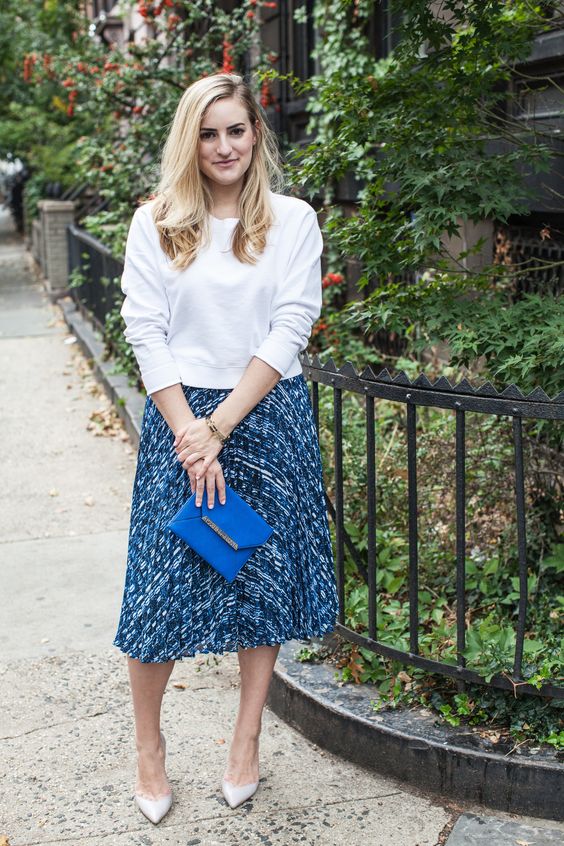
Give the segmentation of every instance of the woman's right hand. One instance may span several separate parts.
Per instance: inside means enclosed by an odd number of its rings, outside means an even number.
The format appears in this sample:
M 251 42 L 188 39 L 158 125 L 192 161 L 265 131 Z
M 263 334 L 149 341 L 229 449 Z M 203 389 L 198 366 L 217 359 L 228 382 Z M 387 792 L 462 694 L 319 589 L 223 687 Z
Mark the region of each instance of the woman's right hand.
M 225 482 L 221 466 L 217 458 L 213 460 L 204 476 L 197 480 L 195 476 L 199 473 L 204 462 L 204 457 L 193 463 L 187 470 L 190 479 L 191 489 L 192 493 L 196 492 L 196 506 L 199 507 L 202 502 L 204 494 L 204 489 L 207 497 L 208 508 L 212 508 L 214 504 L 216 491 L 221 503 L 225 504 Z

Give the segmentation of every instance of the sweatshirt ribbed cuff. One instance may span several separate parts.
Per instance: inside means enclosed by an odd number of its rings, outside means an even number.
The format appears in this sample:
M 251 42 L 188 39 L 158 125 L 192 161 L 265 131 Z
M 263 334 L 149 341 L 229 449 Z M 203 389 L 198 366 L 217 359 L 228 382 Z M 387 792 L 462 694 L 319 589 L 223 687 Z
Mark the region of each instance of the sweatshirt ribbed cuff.
M 279 341 L 271 337 L 267 337 L 255 352 L 254 356 L 264 361 L 279 372 L 283 376 L 291 365 L 299 351 L 293 347 L 282 346 Z
M 167 363 L 156 368 L 146 371 L 141 371 L 141 377 L 147 394 L 151 394 L 162 389 L 181 382 L 179 372 L 175 364 Z

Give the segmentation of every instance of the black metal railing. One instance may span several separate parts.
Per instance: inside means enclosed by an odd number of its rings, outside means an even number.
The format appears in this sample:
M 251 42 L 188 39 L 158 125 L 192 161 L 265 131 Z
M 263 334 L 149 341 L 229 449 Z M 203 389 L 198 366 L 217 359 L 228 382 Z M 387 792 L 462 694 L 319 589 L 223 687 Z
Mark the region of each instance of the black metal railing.
M 121 290 L 114 280 L 121 277 L 123 270 L 123 262 L 113 256 L 110 250 L 97 239 L 82 229 L 71 224 L 67 229 L 69 253 L 69 275 L 78 272 L 84 277 L 84 283 L 71 288 L 72 296 L 79 307 L 88 314 L 99 330 L 103 332 L 105 321 L 108 314 L 122 298 Z
M 516 681 L 521 692 L 564 699 L 564 688 L 548 683 L 539 688 L 523 682 L 521 676 L 528 604 L 527 555 L 522 420 L 526 419 L 560 421 L 564 419 L 564 392 L 551 400 L 540 387 L 525 397 L 514 384 L 499 392 L 488 382 L 476 389 L 465 379 L 453 386 L 444 376 L 432 384 L 424 374 L 412 381 L 403 372 L 393 377 L 385 369 L 377 375 L 368 367 L 359 375 L 349 361 L 338 370 L 331 359 L 323 365 L 316 355 L 311 361 L 307 354 L 301 354 L 304 377 L 311 382 L 311 401 L 319 434 L 319 385 L 331 386 L 333 395 L 333 418 L 332 422 L 334 503 L 326 493 L 327 508 L 335 527 L 336 572 L 340 609 L 336 632 L 346 639 L 390 659 L 463 681 L 486 684 L 485 678 L 468 668 L 463 654 L 466 644 L 466 413 L 471 412 L 512 418 L 513 459 L 515 474 L 515 506 L 517 533 L 519 592 L 512 679 L 501 673 L 492 677 L 488 685 L 514 691 Z M 454 454 L 456 489 L 455 503 L 456 563 L 456 664 L 420 655 L 418 515 L 419 505 L 417 486 L 418 471 L 417 446 L 419 407 L 451 410 L 455 416 L 455 450 Z M 377 616 L 376 452 L 375 443 L 375 404 L 379 399 L 405 403 L 405 423 L 407 435 L 408 592 L 409 606 L 409 651 L 403 650 L 378 641 Z M 364 561 L 345 529 L 343 462 L 343 391 L 365 396 L 367 546 Z M 345 548 L 368 587 L 368 630 L 366 635 L 345 626 Z

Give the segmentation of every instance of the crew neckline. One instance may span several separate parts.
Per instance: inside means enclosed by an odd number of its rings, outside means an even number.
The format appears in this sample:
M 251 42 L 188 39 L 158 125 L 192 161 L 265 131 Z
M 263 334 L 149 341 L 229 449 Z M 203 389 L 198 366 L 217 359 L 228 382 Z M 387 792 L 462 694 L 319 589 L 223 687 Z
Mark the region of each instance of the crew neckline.
M 233 217 L 219 218 L 215 216 L 210 213 L 210 217 L 214 220 L 219 221 L 217 222 L 232 221 L 238 221 L 241 219 L 239 218 Z

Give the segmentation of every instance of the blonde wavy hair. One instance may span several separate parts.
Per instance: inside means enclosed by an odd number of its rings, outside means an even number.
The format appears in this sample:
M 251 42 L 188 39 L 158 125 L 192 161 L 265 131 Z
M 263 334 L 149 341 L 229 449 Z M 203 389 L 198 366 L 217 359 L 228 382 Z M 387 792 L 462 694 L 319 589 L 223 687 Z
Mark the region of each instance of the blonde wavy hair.
M 159 184 L 153 198 L 152 216 L 160 236 L 161 248 L 172 260 L 172 267 L 179 270 L 188 267 L 195 259 L 204 239 L 209 243 L 210 234 L 209 217 L 213 203 L 212 195 L 198 164 L 198 151 L 201 125 L 208 107 L 220 98 L 235 97 L 245 107 L 251 126 L 255 128 L 257 136 L 250 165 L 245 174 L 239 201 L 239 220 L 234 230 L 232 242 L 233 253 L 242 262 L 255 264 L 257 259 L 252 252 L 262 253 L 266 245 L 266 236 L 274 219 L 267 191 L 282 192 L 285 186 L 283 165 L 275 133 L 269 126 L 263 109 L 256 101 L 251 87 L 239 74 L 218 72 L 194 81 L 184 92 L 179 102 L 162 150 Z

